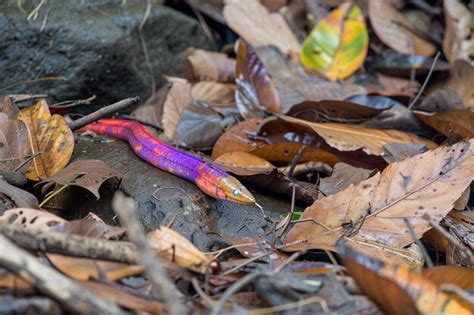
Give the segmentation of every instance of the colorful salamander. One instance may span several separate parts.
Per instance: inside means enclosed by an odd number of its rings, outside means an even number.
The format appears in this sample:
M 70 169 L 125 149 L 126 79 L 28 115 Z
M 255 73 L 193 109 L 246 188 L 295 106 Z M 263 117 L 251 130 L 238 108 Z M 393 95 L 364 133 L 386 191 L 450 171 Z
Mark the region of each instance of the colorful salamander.
M 255 204 L 255 199 L 251 193 L 235 178 L 217 167 L 200 158 L 173 147 L 166 143 L 154 137 L 139 123 L 131 120 L 115 119 L 103 119 L 86 126 L 80 130 L 89 130 L 101 135 L 106 135 L 128 141 L 136 154 L 149 163 L 158 168 L 193 182 L 205 193 L 217 199 L 222 199 L 244 204 Z

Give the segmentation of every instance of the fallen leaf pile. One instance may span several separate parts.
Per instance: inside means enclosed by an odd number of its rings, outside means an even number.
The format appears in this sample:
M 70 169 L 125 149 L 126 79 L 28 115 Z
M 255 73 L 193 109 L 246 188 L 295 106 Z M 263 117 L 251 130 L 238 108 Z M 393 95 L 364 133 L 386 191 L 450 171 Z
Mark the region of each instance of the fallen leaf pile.
M 254 0 L 164 1 L 162 6 L 170 6 L 197 20 L 214 50 L 192 47 L 172 46 L 183 62 L 156 80 L 164 83 L 138 106 L 106 113 L 113 105 L 90 114 L 90 108 L 67 104 L 92 104 L 96 96 L 80 101 L 50 102 L 63 95 L 2 95 L 0 102 L 0 250 L 0 284 L 3 308 L 12 313 L 87 313 L 103 314 L 103 307 L 112 314 L 378 314 L 474 314 L 474 195 L 474 4 L 462 0 L 425 1 L 368 0 L 364 1 Z M 257 197 L 255 206 L 232 205 L 203 196 L 196 186 L 172 176 L 173 166 L 165 172 L 132 158 L 142 144 L 133 144 L 133 148 L 105 144 L 116 140 L 79 130 L 76 124 L 115 116 L 135 120 L 160 139 L 201 158 L 237 178 Z M 157 5 L 150 0 L 139 30 L 144 57 L 153 72 L 156 62 L 162 63 L 160 50 L 147 44 L 145 33 L 161 32 L 180 33 L 179 26 L 172 30 L 155 29 L 148 15 Z M 144 187 L 151 173 L 165 176 L 151 185 L 154 193 Z M 46 24 L 48 15 L 42 1 L 35 10 Z M 170 158 L 157 149 L 152 151 L 156 158 Z M 182 187 L 167 187 L 167 176 Z M 130 4 L 122 0 L 121 8 L 126 16 Z M 52 285 L 44 275 L 58 276 Z M 119 158 L 111 162 L 106 152 Z

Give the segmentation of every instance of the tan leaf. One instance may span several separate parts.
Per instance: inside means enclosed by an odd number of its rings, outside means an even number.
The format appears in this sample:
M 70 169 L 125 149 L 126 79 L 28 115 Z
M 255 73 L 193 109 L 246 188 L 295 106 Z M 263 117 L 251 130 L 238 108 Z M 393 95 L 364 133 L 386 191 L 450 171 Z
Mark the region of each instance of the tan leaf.
M 369 16 L 373 29 L 382 42 L 391 48 L 403 54 L 414 55 L 430 56 L 436 51 L 436 47 L 431 43 L 417 36 L 412 32 L 413 28 L 405 18 L 392 6 L 388 0 L 369 0 L 368 7 Z
M 300 46 L 298 41 L 282 16 L 278 13 L 269 13 L 267 9 L 257 0 L 228 0 L 225 4 L 223 13 L 227 23 L 232 29 L 254 47 L 267 46 L 272 45 L 278 47 L 283 53 L 297 58 L 300 50 Z
M 450 136 L 454 134 L 457 134 L 464 138 L 470 138 L 474 137 L 474 112 L 466 110 L 452 110 L 444 112 L 436 113 L 429 113 L 418 111 L 413 111 L 416 117 L 426 124 L 435 129 L 442 134 L 446 136 Z
M 169 228 L 162 226 L 160 229 L 149 232 L 148 237 L 152 249 L 162 257 L 167 260 L 175 263 L 182 267 L 188 268 L 194 271 L 202 273 L 208 272 L 217 266 L 217 262 L 213 262 L 212 258 L 209 258 L 184 237 L 177 232 Z
M 100 197 L 99 190 L 103 183 L 113 178 L 117 180 L 121 179 L 122 176 L 120 172 L 110 167 L 105 163 L 99 160 L 78 160 L 73 162 L 65 168 L 46 180 L 39 183 L 38 185 L 43 185 L 42 190 L 43 195 L 49 188 L 55 184 L 81 187 L 91 192 L 98 200 Z
M 274 170 L 276 166 L 274 166 L 266 160 L 255 155 L 245 152 L 239 151 L 234 152 L 230 152 L 219 156 L 214 162 L 226 171 L 237 175 L 241 175 L 246 176 L 258 174 L 267 174 Z
M 227 55 L 222 53 L 208 51 L 191 47 L 186 50 L 183 62 L 183 69 L 189 81 L 193 82 L 196 81 L 213 81 L 227 83 L 234 83 L 235 64 L 235 60 L 227 57 Z
M 18 112 L 18 110 L 10 98 L 6 97 L 0 101 L 0 170 L 5 171 L 12 171 L 23 164 L 27 160 L 31 153 L 31 151 L 28 140 L 28 132 L 26 126 L 23 122 L 16 119 Z
M 470 62 L 473 67 L 474 65 L 474 13 L 471 7 L 471 12 L 460 0 L 444 0 L 444 7 L 446 24 L 446 28 L 443 43 L 443 51 L 450 63 L 454 63 L 458 59 L 462 59 Z
M 384 155 L 384 146 L 391 143 L 418 143 L 425 144 L 430 148 L 435 148 L 437 144 L 408 133 L 395 130 L 384 130 L 360 127 L 359 126 L 335 123 L 318 123 L 310 122 L 288 116 L 281 116 L 284 121 L 304 127 L 315 132 L 325 140 L 329 145 L 341 151 L 352 151 L 361 149 L 368 154 L 379 155 Z
M 16 208 L 5 211 L 0 218 L 0 223 L 5 224 L 12 224 L 21 226 L 25 228 L 30 228 L 42 230 L 46 231 L 54 229 L 65 226 L 69 223 L 60 217 L 48 212 L 43 210 L 24 208 Z
M 27 171 L 26 175 L 28 179 L 36 181 L 45 179 L 57 173 L 67 165 L 72 155 L 74 148 L 74 137 L 72 132 L 68 125 L 62 116 L 56 114 L 51 116 L 46 100 L 42 99 L 36 105 L 22 109 L 18 117 L 21 120 L 27 125 L 29 141 L 33 154 L 39 154 L 33 160 L 32 164 Z
M 255 148 L 256 146 L 252 140 L 248 139 L 247 134 L 256 132 L 258 126 L 262 120 L 255 118 L 250 118 L 252 119 L 247 119 L 235 125 L 230 128 L 218 139 L 213 148 L 212 157 L 214 160 L 221 155 L 228 152 L 242 151 L 247 152 Z
M 233 84 L 213 82 L 211 81 L 202 81 L 193 84 L 191 90 L 191 95 L 192 99 L 198 100 L 206 103 L 210 103 L 220 105 L 233 105 L 235 102 L 235 85 Z
M 99 278 L 104 275 L 107 280 L 116 281 L 126 277 L 140 275 L 143 271 L 143 267 L 136 265 L 129 265 L 121 263 L 90 259 L 65 256 L 57 254 L 47 253 L 46 255 L 51 263 L 60 271 L 73 279 L 82 280 L 88 280 L 92 278 Z
M 192 99 L 191 94 L 191 84 L 185 80 L 181 79 L 182 80 L 171 79 L 172 85 L 166 97 L 165 101 L 163 105 L 163 112 L 162 123 L 164 131 L 165 136 L 170 139 L 174 139 L 181 112 L 182 112 L 187 105 L 191 103 Z
M 381 246 L 387 246 L 400 249 L 414 241 L 404 220 L 408 220 L 418 239 L 430 228 L 429 223 L 421 217 L 428 212 L 434 221 L 438 222 L 452 209 L 454 204 L 473 180 L 474 168 L 474 139 L 449 146 L 441 147 L 389 165 L 382 173 L 378 173 L 370 178 L 333 195 L 318 200 L 305 210 L 301 218 L 309 220 L 294 226 L 284 238 L 287 249 L 300 250 L 311 248 L 333 249 L 337 240 L 342 237 L 348 241 L 348 245 L 371 255 L 383 257 L 389 255 Z

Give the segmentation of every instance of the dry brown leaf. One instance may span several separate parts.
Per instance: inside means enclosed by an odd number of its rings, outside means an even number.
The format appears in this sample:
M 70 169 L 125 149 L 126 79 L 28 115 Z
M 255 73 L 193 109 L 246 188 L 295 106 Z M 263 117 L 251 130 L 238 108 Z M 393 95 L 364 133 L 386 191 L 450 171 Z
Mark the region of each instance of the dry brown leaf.
M 98 160 L 78 160 L 73 162 L 68 166 L 46 180 L 37 184 L 42 186 L 42 193 L 44 194 L 55 184 L 73 186 L 77 186 L 85 189 L 92 193 L 98 200 L 100 197 L 99 190 L 102 185 L 105 182 L 111 179 L 121 180 L 122 176 L 120 172 L 110 167 L 102 161 Z
M 263 120 L 255 118 L 250 118 L 252 119 L 247 119 L 233 126 L 224 133 L 216 142 L 213 148 L 212 155 L 212 159 L 217 159 L 221 155 L 228 152 L 232 152 L 239 151 L 248 152 L 253 149 L 257 146 L 254 142 L 247 137 L 249 133 L 255 133 L 259 124 Z
M 235 64 L 235 60 L 228 57 L 226 54 L 198 49 L 191 47 L 186 50 L 183 62 L 183 69 L 189 81 L 193 82 L 196 81 L 213 81 L 227 83 L 234 83 Z
M 454 63 L 456 60 L 461 59 L 468 61 L 474 67 L 474 12 L 469 10 L 460 0 L 444 0 L 444 8 L 446 24 L 446 28 L 443 43 L 443 51 L 450 63 Z
M 85 236 L 93 238 L 101 238 L 109 240 L 120 240 L 125 237 L 127 232 L 126 228 L 117 226 L 112 226 L 107 224 L 99 217 L 95 213 L 90 212 L 87 216 L 81 219 L 74 220 L 68 221 L 68 225 L 63 228 L 65 229 L 54 229 L 57 231 L 69 234 L 76 234 Z
M 33 160 L 32 164 L 27 171 L 26 175 L 28 179 L 36 181 L 45 179 L 57 173 L 67 165 L 72 155 L 74 148 L 74 137 L 72 132 L 67 123 L 62 116 L 55 114 L 51 116 L 46 100 L 42 99 L 36 105 L 22 109 L 18 117 L 21 120 L 27 125 L 29 142 L 33 154 L 39 154 Z
M 412 32 L 413 28 L 405 18 L 393 7 L 388 0 L 369 0 L 368 7 L 369 16 L 373 29 L 382 42 L 391 48 L 403 54 L 414 55 L 431 56 L 436 51 L 436 47 L 431 43 L 417 36 Z
M 414 143 L 426 144 L 428 148 L 435 148 L 436 144 L 432 142 L 408 133 L 395 130 L 384 130 L 360 127 L 359 126 L 335 123 L 318 123 L 310 122 L 288 116 L 283 116 L 280 118 L 287 122 L 304 127 L 315 132 L 320 136 L 331 146 L 341 151 L 353 151 L 361 149 L 367 154 L 380 155 L 384 155 L 384 146 L 391 143 L 403 143 L 407 144 Z
M 191 92 L 191 84 L 184 79 L 180 79 L 168 78 L 172 85 L 166 97 L 165 101 L 163 105 L 163 112 L 162 123 L 164 131 L 165 136 L 170 139 L 174 139 L 181 112 L 182 112 L 187 105 L 191 103 L 192 99 Z
M 148 98 L 144 104 L 140 106 L 132 112 L 132 115 L 137 118 L 144 122 L 161 127 L 162 127 L 163 109 L 164 104 L 168 93 L 172 86 L 172 83 L 165 83 L 161 88 Z
M 340 191 L 352 184 L 356 184 L 363 180 L 369 178 L 375 171 L 362 168 L 357 168 L 345 163 L 337 163 L 334 167 L 331 176 L 323 178 L 321 178 L 318 189 L 320 193 L 320 197 L 331 195 Z
M 247 176 L 251 175 L 260 174 L 267 174 L 274 170 L 276 166 L 274 166 L 266 160 L 255 155 L 246 152 L 240 151 L 233 152 L 229 152 L 219 156 L 214 162 L 216 164 L 226 171 L 238 175 Z
M 464 107 L 471 110 L 474 110 L 474 93 L 472 93 L 472 88 L 474 85 L 474 66 L 464 60 L 456 60 L 453 65 L 453 68 L 450 76 L 448 80 L 445 84 L 445 87 L 451 88 L 457 91 L 461 97 Z
M 0 176 L 0 209 L 2 202 L 6 207 L 3 209 L 22 208 L 38 208 L 38 201 L 35 196 L 30 193 L 26 191 L 11 185 Z
M 204 273 L 211 271 L 213 268 L 217 267 L 217 263 L 203 253 L 184 237 L 177 232 L 167 227 L 161 226 L 160 229 L 149 232 L 148 237 L 152 249 L 163 258 L 167 260 L 175 263 L 182 267 L 190 269 L 197 272 Z
M 347 269 L 349 274 L 354 278 L 364 294 L 377 304 L 387 314 L 398 314 L 402 315 L 411 314 L 470 314 L 473 309 L 467 305 L 452 298 L 441 290 L 436 284 L 417 272 L 411 270 L 404 266 L 398 266 L 392 263 L 383 262 L 376 258 L 361 254 L 345 246 L 340 246 L 338 252 L 341 254 L 343 262 Z
M 24 208 L 16 208 L 5 211 L 0 218 L 0 223 L 5 224 L 12 224 L 21 226 L 25 228 L 30 228 L 42 230 L 46 231 L 59 228 L 62 228 L 68 224 L 68 222 L 60 217 L 48 212 L 43 210 Z
M 447 265 L 443 266 L 437 266 L 427 269 L 423 269 L 423 276 L 427 278 L 434 283 L 439 286 L 448 284 L 449 285 L 455 285 L 461 289 L 466 290 L 474 290 L 474 272 L 471 268 L 455 266 L 450 266 Z
M 57 254 L 47 253 L 46 255 L 53 266 L 63 273 L 72 278 L 78 280 L 88 280 L 92 278 L 99 278 L 103 276 L 108 280 L 112 281 L 116 281 L 126 277 L 141 275 L 144 267 L 136 265 L 129 265 L 121 263 L 90 259 L 65 256 Z
M 426 124 L 435 129 L 442 134 L 446 136 L 452 136 L 453 134 L 457 134 L 464 138 L 470 138 L 474 137 L 474 112 L 467 110 L 452 110 L 444 112 L 436 113 L 430 113 L 418 111 L 413 111 L 416 117 Z
M 337 240 L 342 237 L 348 241 L 348 245 L 371 255 L 391 260 L 396 255 L 383 247 L 402 248 L 414 241 L 404 220 L 408 220 L 418 239 L 430 228 L 429 223 L 421 217 L 428 212 L 434 221 L 438 222 L 452 209 L 454 204 L 473 180 L 474 168 L 474 139 L 449 146 L 445 146 L 389 165 L 383 172 L 333 195 L 318 200 L 304 211 L 301 219 L 315 220 L 296 224 L 283 239 L 288 250 L 301 250 L 311 248 L 333 249 Z
M 28 140 L 28 132 L 26 126 L 23 122 L 16 119 L 17 115 L 19 111 L 15 106 L 10 98 L 6 97 L 0 101 L 0 171 L 12 171 L 23 164 L 30 155 L 31 151 Z
M 191 95 L 192 99 L 198 100 L 202 102 L 209 103 L 227 106 L 235 104 L 235 89 L 236 89 L 234 84 L 221 83 L 209 81 L 202 81 L 193 84 L 191 90 Z
M 228 26 L 253 46 L 257 47 L 273 45 L 277 47 L 285 54 L 298 58 L 300 47 L 298 41 L 282 16 L 278 13 L 269 13 L 267 9 L 257 0 L 226 0 L 223 12 Z

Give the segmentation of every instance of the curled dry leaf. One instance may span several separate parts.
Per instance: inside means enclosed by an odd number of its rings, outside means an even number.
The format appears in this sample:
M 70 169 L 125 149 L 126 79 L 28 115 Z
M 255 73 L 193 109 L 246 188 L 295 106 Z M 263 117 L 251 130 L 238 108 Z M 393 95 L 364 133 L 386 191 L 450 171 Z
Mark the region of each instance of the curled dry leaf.
M 395 254 L 383 249 L 384 245 L 400 249 L 414 241 L 404 220 L 407 219 L 418 240 L 430 227 L 429 223 L 421 217 L 428 212 L 434 221 L 439 222 L 452 209 L 455 202 L 472 182 L 474 170 L 474 139 L 449 146 L 441 147 L 389 165 L 382 173 L 378 173 L 372 177 L 333 195 L 318 200 L 305 210 L 301 218 L 308 220 L 294 226 L 284 238 L 284 242 L 288 250 L 301 250 L 311 248 L 334 249 L 336 241 L 342 237 L 348 241 L 348 245 L 368 254 L 387 260 L 394 259 Z
M 342 4 L 336 9 L 332 11 L 322 20 L 316 25 L 304 42 L 302 48 L 300 58 L 302 65 L 308 68 L 316 71 L 322 74 L 331 80 L 345 79 L 356 71 L 363 63 L 367 55 L 369 40 L 369 36 L 363 15 L 359 7 L 351 3 L 347 2 Z
M 210 103 L 215 104 L 221 106 L 227 106 L 234 105 L 235 101 L 235 91 L 236 89 L 234 84 L 230 84 L 222 83 L 207 81 L 202 81 L 193 84 L 191 90 L 191 95 L 194 100 L 198 100 L 202 102 Z
M 29 158 L 31 151 L 28 140 L 28 132 L 26 126 L 23 122 L 16 119 L 19 110 L 17 109 L 10 98 L 4 97 L 0 102 L 0 171 L 12 171 L 21 166 Z
M 236 80 L 237 86 L 236 97 L 236 104 L 243 117 L 264 117 L 265 111 L 276 112 L 280 112 L 280 102 L 277 91 L 273 85 L 266 68 L 261 61 L 252 46 L 241 40 L 238 45 L 236 68 Z
M 245 257 L 250 258 L 260 257 L 260 260 L 267 261 L 267 262 L 271 260 L 276 261 L 286 261 L 289 256 L 277 250 L 274 245 L 262 238 L 243 237 L 233 236 L 229 236 L 225 235 L 221 237 L 233 246 L 235 246 L 235 249 Z M 271 252 L 271 254 L 264 256 L 267 252 Z
M 391 5 L 389 0 L 368 0 L 368 11 L 371 24 L 375 32 L 382 42 L 391 48 L 402 54 L 413 55 L 431 56 L 436 51 L 436 47 L 432 44 L 419 37 L 412 32 L 413 28 L 405 18 Z
M 254 47 L 267 46 L 272 45 L 276 47 L 285 54 L 296 57 L 299 54 L 300 46 L 296 38 L 284 19 L 279 13 L 269 13 L 267 9 L 257 0 L 230 0 L 225 2 L 223 13 L 228 26 Z
M 443 51 L 450 63 L 454 63 L 458 59 L 462 59 L 470 62 L 473 67 L 474 65 L 474 14 L 471 6 L 471 12 L 460 0 L 444 0 L 444 7 L 446 24 L 446 28 L 443 43 Z
M 13 224 L 21 226 L 25 228 L 29 228 L 43 230 L 45 231 L 59 228 L 63 228 L 69 223 L 60 217 L 48 212 L 43 210 L 24 208 L 16 208 L 5 211 L 0 218 L 0 223 L 5 224 Z
M 35 196 L 30 193 L 26 191 L 11 185 L 7 182 L 0 176 L 0 209 L 25 208 L 38 208 L 38 201 Z
M 467 110 L 452 110 L 444 112 L 436 113 L 429 113 L 418 111 L 414 111 L 415 116 L 420 120 L 431 127 L 435 129 L 442 134 L 449 137 L 455 134 L 459 135 L 463 138 L 470 138 L 474 137 L 474 112 Z
M 259 124 L 261 124 L 262 120 L 257 118 L 250 118 L 238 123 L 230 128 L 218 139 L 213 148 L 212 155 L 212 159 L 216 160 L 220 156 L 225 153 L 238 151 L 249 152 L 257 146 L 253 141 L 248 138 L 248 134 L 255 133 Z
M 461 97 L 458 92 L 452 89 L 448 88 L 441 89 L 435 90 L 423 98 L 422 102 L 417 106 L 415 105 L 414 109 L 429 112 L 442 112 L 452 110 L 462 109 L 464 107 L 462 101 Z
M 37 184 L 42 186 L 42 193 L 45 193 L 55 184 L 81 187 L 89 191 L 98 199 L 100 198 L 99 189 L 106 181 L 113 179 L 119 181 L 122 177 L 120 172 L 110 167 L 102 161 L 98 160 L 78 160 L 73 162 L 65 168 L 61 170 L 56 174 L 48 178 L 48 179 Z
M 57 254 L 47 253 L 46 255 L 53 266 L 63 273 L 72 278 L 78 280 L 83 280 L 83 281 L 95 278 L 96 279 L 103 277 L 110 281 L 116 281 L 126 277 L 142 275 L 143 270 L 143 266 L 133 265 L 129 265 L 121 263 L 90 259 L 65 256 Z
M 425 144 L 430 148 L 436 147 L 436 144 L 432 142 L 408 133 L 403 132 L 396 130 L 382 130 L 344 124 L 332 123 L 315 123 L 287 116 L 281 116 L 282 120 L 296 126 L 295 129 L 299 129 L 303 128 L 316 133 L 323 138 L 330 146 L 342 151 L 352 151 L 362 149 L 365 153 L 375 155 L 384 155 L 384 145 L 391 143 L 418 143 Z
M 267 174 L 271 172 L 276 168 L 266 160 L 255 155 L 246 152 L 238 151 L 235 152 L 230 152 L 219 156 L 214 162 L 218 165 L 223 169 L 228 172 L 238 175 L 246 176 L 260 174 Z
M 72 155 L 74 147 L 74 137 L 72 132 L 67 123 L 62 116 L 56 114 L 51 116 L 46 100 L 42 99 L 36 105 L 22 109 L 18 117 L 21 120 L 27 125 L 28 135 L 28 139 L 33 154 L 38 154 L 38 156 L 34 157 L 32 165 L 28 169 L 26 175 L 28 179 L 36 181 L 43 180 L 57 173 L 67 165 Z
M 148 240 L 149 238 L 151 248 L 162 257 L 167 260 L 175 263 L 182 267 L 190 269 L 197 272 L 204 273 L 211 271 L 219 265 L 214 261 L 203 253 L 184 237 L 177 232 L 169 228 L 162 226 L 160 229 L 152 231 L 148 233 Z
M 193 82 L 196 81 L 212 81 L 230 83 L 234 81 L 235 65 L 235 60 L 228 57 L 225 54 L 198 49 L 191 47 L 186 50 L 183 62 L 183 69 L 189 81 Z
M 384 311 L 388 314 L 470 314 L 472 310 L 466 303 L 461 303 L 444 293 L 436 284 L 425 277 L 411 270 L 404 266 L 397 266 L 357 252 L 345 246 L 340 246 L 338 251 L 341 255 L 349 274 L 356 280 L 357 284 L 367 296 L 379 306 Z
M 173 80 L 172 85 L 166 96 L 166 98 L 163 104 L 163 110 L 162 123 L 164 131 L 165 136 L 170 139 L 174 139 L 178 122 L 180 118 L 182 112 L 187 105 L 191 103 L 192 99 L 191 92 L 191 84 L 185 80 Z
M 76 234 L 85 236 L 93 238 L 101 238 L 109 240 L 119 240 L 123 239 L 126 235 L 127 231 L 125 227 L 112 226 L 107 224 L 99 217 L 95 214 L 90 212 L 85 218 L 69 221 L 67 225 L 62 230 L 58 228 L 54 230 L 61 232 L 69 234 Z
M 457 91 L 461 97 L 464 107 L 471 110 L 474 110 L 474 95 L 472 92 L 472 87 L 474 84 L 474 66 L 464 60 L 456 60 L 453 65 L 453 70 L 452 68 L 451 74 L 447 82 L 444 83 L 445 87 L 451 88 Z
M 168 93 L 172 86 L 172 83 L 168 83 L 164 84 L 161 88 L 148 98 L 144 104 L 135 109 L 132 113 L 133 116 L 139 119 L 144 122 L 161 127 L 162 127 L 163 111 L 163 107 Z
M 431 281 L 435 283 L 438 287 L 442 285 L 454 285 L 463 290 L 474 290 L 474 272 L 471 268 L 445 265 L 446 266 L 437 266 L 427 269 L 423 269 L 423 276 L 427 278 Z

